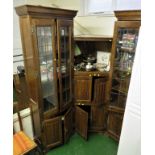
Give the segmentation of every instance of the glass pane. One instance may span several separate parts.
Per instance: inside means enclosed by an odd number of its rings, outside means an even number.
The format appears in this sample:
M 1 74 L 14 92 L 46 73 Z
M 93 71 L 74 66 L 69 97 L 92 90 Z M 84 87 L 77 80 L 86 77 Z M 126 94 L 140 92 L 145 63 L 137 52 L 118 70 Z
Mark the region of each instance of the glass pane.
M 133 62 L 134 62 L 135 50 L 137 45 L 138 35 L 138 29 L 123 28 L 119 28 L 121 29 L 118 29 L 118 35 L 116 43 L 116 51 L 114 64 L 113 79 L 112 83 L 111 100 L 111 104 L 119 107 L 124 108 L 126 104 L 126 100 L 128 92 L 132 70 Z
M 62 83 L 63 98 L 63 102 L 64 104 L 68 103 L 68 100 L 69 102 L 71 97 L 70 92 L 70 82 L 71 82 L 70 78 L 71 72 L 70 74 L 71 70 L 70 61 L 71 60 L 69 52 L 69 27 L 61 27 L 60 30 L 60 37 L 61 59 L 61 67 Z
M 53 108 L 56 108 L 58 105 L 57 99 L 56 88 L 55 86 L 56 80 L 54 76 L 54 72 L 53 59 L 52 40 L 52 28 L 48 26 L 43 26 L 45 27 L 38 26 L 37 29 L 38 48 L 39 52 L 40 66 L 40 70 L 41 82 L 43 97 L 43 103 L 44 111 L 47 111 Z

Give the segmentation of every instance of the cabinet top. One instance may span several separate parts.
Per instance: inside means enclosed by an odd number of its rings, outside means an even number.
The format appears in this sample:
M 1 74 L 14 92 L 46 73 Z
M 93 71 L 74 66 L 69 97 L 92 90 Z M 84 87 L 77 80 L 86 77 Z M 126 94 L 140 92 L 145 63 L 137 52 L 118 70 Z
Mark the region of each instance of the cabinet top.
M 115 15 L 119 21 L 123 21 L 121 20 L 126 21 L 134 21 L 132 20 L 136 21 L 140 21 L 141 19 L 141 10 L 130 10 L 126 11 L 128 10 L 124 11 L 123 10 L 121 11 L 115 11 Z
M 37 5 L 39 6 L 31 5 L 21 5 L 23 6 L 19 6 L 15 7 L 16 13 L 20 16 L 30 15 L 35 16 L 49 16 L 60 17 L 64 16 L 62 17 L 72 18 L 76 16 L 77 12 L 77 10 L 71 10 L 56 8 L 44 6 Z
M 112 36 L 108 36 L 94 35 L 77 35 L 79 36 L 74 36 L 74 40 L 77 41 L 112 41 L 113 37 L 112 39 Z

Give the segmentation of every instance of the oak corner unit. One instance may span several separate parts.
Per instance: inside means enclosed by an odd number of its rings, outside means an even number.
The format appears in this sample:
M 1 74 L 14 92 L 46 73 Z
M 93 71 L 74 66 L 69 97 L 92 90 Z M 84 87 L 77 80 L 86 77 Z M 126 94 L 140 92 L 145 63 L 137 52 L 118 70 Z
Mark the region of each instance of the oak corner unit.
M 14 8 L 19 16 L 22 43 L 24 58 L 25 74 L 28 88 L 29 98 L 29 102 L 32 109 L 32 113 L 34 128 L 35 138 L 41 138 L 45 147 L 47 148 L 51 148 L 63 143 L 64 141 L 66 142 L 70 135 L 73 127 L 72 122 L 72 104 L 73 96 L 72 92 L 73 66 L 73 19 L 76 15 L 77 11 L 73 10 L 69 10 L 49 7 L 28 5 L 25 5 Z
M 75 115 L 75 131 L 85 139 L 89 139 L 89 135 L 88 132 L 94 132 L 103 133 L 106 131 L 107 117 L 107 99 L 108 93 L 107 93 L 109 81 L 109 71 L 101 71 L 94 67 L 91 71 L 86 69 L 87 62 L 86 60 L 90 57 L 94 57 L 96 60 L 91 63 L 95 65 L 97 63 L 97 53 L 99 52 L 103 52 L 101 53 L 107 52 L 109 55 L 111 50 L 112 40 L 113 38 L 110 36 L 85 35 L 80 35 L 74 37 L 75 44 L 78 48 L 80 52 L 76 52 L 77 47 L 76 49 L 75 47 L 75 55 L 74 59 L 75 59 L 74 63 L 75 67 L 74 76 L 74 93 Z
M 139 29 L 141 24 L 141 11 L 139 10 L 135 10 L 131 11 L 115 11 L 115 14 L 118 20 L 118 21 L 115 22 L 114 37 L 112 47 L 111 67 L 110 76 L 111 85 L 110 86 L 111 91 L 110 98 L 110 102 L 108 110 L 108 116 L 107 129 L 110 136 L 117 140 L 119 140 L 119 139 L 121 132 L 123 118 L 126 105 L 126 102 L 129 88 L 131 75 L 132 73 L 132 68 L 134 61 L 134 57 L 135 55 L 138 38 Z

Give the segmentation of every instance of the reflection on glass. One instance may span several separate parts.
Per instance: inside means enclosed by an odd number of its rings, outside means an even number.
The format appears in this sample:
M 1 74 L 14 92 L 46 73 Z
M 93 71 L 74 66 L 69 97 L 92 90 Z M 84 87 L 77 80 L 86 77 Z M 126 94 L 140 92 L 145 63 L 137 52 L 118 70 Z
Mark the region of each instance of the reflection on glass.
M 44 111 L 47 111 L 51 109 L 56 107 L 58 103 L 57 102 L 55 83 L 54 74 L 53 61 L 52 56 L 53 58 L 52 43 L 52 31 L 51 27 L 46 26 L 43 27 L 39 26 L 41 27 L 37 27 L 37 35 L 38 45 L 40 64 L 40 70 L 41 82 L 43 97 Z
M 112 87 L 111 96 L 111 104 L 119 107 L 124 108 L 126 104 L 126 100 L 129 87 L 130 80 L 132 69 L 133 64 L 134 60 L 135 51 L 137 43 L 138 37 L 138 29 L 123 28 L 119 28 L 121 29 L 118 29 L 118 35 L 116 43 L 116 50 L 113 75 Z
M 69 27 L 61 27 L 60 30 L 60 37 L 61 59 L 61 67 L 62 83 L 63 99 L 63 103 L 66 104 L 69 102 L 71 97 L 70 92 L 70 82 L 71 82 L 70 78 L 71 72 L 70 74 L 71 69 L 70 62 L 71 57 L 70 59 L 69 44 Z

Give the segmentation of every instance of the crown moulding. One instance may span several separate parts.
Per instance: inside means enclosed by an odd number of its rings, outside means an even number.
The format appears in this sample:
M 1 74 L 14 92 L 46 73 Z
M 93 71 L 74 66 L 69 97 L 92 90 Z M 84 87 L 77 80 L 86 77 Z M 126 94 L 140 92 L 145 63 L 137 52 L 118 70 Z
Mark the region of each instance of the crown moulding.
M 50 16 L 61 17 L 63 13 L 63 17 L 65 17 L 72 18 L 76 16 L 77 12 L 76 10 L 71 10 L 56 8 L 44 6 L 40 6 L 28 5 L 22 5 L 24 6 L 19 6 L 15 7 L 16 13 L 20 16 L 30 15 L 31 16 Z
M 134 21 L 132 20 L 139 21 L 141 20 L 141 10 L 129 10 L 127 11 L 115 11 L 115 15 L 118 20 L 120 21 L 124 20 L 122 21 L 127 21 L 125 20 L 129 21 L 131 20 Z

